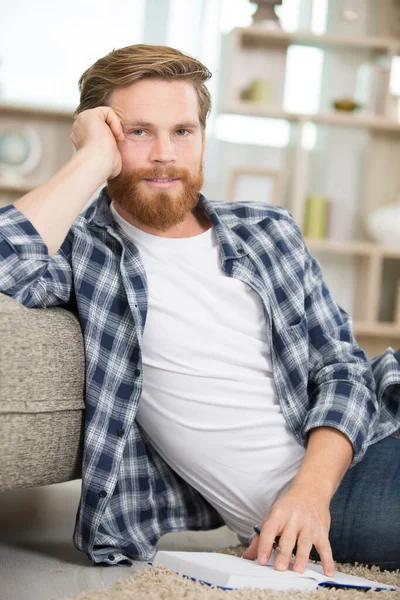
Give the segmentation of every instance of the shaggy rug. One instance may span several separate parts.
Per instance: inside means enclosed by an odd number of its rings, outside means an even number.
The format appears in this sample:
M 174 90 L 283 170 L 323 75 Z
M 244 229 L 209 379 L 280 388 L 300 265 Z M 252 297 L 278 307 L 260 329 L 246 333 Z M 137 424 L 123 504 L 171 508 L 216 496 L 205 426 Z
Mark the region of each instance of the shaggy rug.
M 151 567 L 146 564 L 140 572 L 129 578 L 122 580 L 107 588 L 79 594 L 78 596 L 60 599 L 64 600 L 296 600 L 358 600 L 365 599 L 365 594 L 372 595 L 379 594 L 379 600 L 400 600 L 400 571 L 384 572 L 375 567 L 371 568 L 355 565 L 336 564 L 337 570 L 346 573 L 396 586 L 397 591 L 384 591 L 378 592 L 328 588 L 309 592 L 301 592 L 294 590 L 283 592 L 268 590 L 260 590 L 247 588 L 229 591 L 207 585 L 184 578 L 172 571 L 160 566 Z M 241 556 L 247 546 L 238 545 L 226 548 L 218 551 L 237 556 Z

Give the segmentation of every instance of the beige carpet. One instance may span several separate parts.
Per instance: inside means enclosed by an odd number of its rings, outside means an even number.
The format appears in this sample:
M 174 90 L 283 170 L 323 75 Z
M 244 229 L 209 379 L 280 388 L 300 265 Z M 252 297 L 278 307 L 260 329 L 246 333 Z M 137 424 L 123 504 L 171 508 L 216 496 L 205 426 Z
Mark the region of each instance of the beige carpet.
M 400 571 L 390 572 L 382 572 L 377 568 L 369 569 L 361 566 L 341 565 L 336 565 L 337 569 L 345 573 L 351 574 L 388 584 L 397 586 L 398 590 L 384 592 L 343 590 L 337 589 L 320 589 L 310 592 L 289 591 L 283 592 L 264 590 L 247 589 L 228 591 L 213 587 L 181 577 L 175 573 L 160 566 L 152 567 L 146 565 L 139 573 L 129 578 L 122 580 L 107 588 L 84 593 L 74 597 L 65 598 L 61 600 L 228 600 L 298 600 L 302 599 L 327 600 L 365 600 L 365 593 L 370 596 L 379 594 L 379 600 L 387 596 L 387 600 L 400 600 Z M 236 546 L 217 551 L 240 556 L 247 546 Z

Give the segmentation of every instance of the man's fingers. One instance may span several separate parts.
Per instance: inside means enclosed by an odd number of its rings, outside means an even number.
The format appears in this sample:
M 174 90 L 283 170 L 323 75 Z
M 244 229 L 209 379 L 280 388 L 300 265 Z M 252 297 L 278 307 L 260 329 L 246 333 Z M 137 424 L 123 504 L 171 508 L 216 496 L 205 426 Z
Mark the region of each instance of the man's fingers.
M 106 117 L 106 121 L 110 128 L 113 134 L 117 141 L 125 141 L 125 135 L 124 135 L 121 123 L 119 119 L 113 110 L 110 107 Z
M 294 548 L 296 544 L 297 535 L 297 531 L 294 530 L 290 531 L 285 531 L 282 535 L 279 540 L 279 547 L 281 551 L 277 553 L 274 566 L 276 570 L 284 571 L 288 569 L 292 554 Z
M 280 532 L 276 525 L 270 523 L 262 529 L 259 538 L 258 550 L 257 557 L 260 564 L 265 565 L 267 564 L 270 558 L 274 543 L 275 539 Z
M 329 540 L 325 538 L 323 541 L 315 541 L 314 544 L 319 554 L 324 570 L 324 574 L 327 576 L 333 576 L 335 572 L 335 564 L 333 559 L 331 547 L 330 548 Z
M 292 570 L 303 574 L 305 570 L 309 561 L 310 553 L 313 545 L 310 537 L 304 535 L 300 535 L 298 539 L 297 545 L 296 556 L 295 561 Z

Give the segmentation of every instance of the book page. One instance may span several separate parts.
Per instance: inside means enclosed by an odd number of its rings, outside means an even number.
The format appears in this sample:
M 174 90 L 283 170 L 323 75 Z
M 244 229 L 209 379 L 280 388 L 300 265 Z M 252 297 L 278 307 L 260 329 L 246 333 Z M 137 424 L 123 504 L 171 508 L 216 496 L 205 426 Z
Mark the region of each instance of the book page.
M 316 572 L 309 575 L 304 575 L 288 570 L 284 572 L 279 572 L 273 567 L 274 557 L 270 557 L 270 564 L 263 566 L 256 561 L 252 561 L 237 557 L 220 553 L 194 552 L 176 552 L 160 551 L 154 557 L 153 564 L 160 564 L 181 574 L 195 579 L 230 589 L 246 587 L 276 589 L 274 590 L 305 589 L 310 590 L 317 589 L 318 584 Z
M 229 589 L 246 587 L 261 588 L 268 588 L 278 590 L 299 589 L 317 589 L 318 585 L 331 585 L 363 588 L 392 589 L 396 588 L 358 577 L 337 572 L 334 577 L 326 577 L 323 573 L 323 567 L 309 562 L 303 574 L 292 571 L 293 561 L 287 571 L 277 571 L 273 566 L 277 555 L 273 552 L 266 566 L 260 565 L 258 560 L 248 560 L 238 557 L 220 553 L 208 552 L 192 552 L 158 551 L 153 560 L 153 564 L 159 564 L 180 574 L 201 581 Z

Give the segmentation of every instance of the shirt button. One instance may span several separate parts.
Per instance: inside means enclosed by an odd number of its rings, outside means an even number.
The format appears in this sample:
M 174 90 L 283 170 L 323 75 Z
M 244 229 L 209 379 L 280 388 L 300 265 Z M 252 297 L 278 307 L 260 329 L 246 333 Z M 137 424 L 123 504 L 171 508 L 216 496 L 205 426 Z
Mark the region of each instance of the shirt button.
M 243 248 L 238 248 L 238 252 L 241 254 L 245 253 L 245 249 Z
M 115 560 L 115 556 L 112 554 L 110 554 L 109 553 L 108 558 L 110 561 L 114 561 Z
M 124 429 L 120 428 L 119 430 L 118 428 L 117 434 L 119 437 L 123 437 L 125 433 Z
M 103 490 L 99 492 L 99 496 L 102 498 L 106 497 L 107 496 L 107 492 L 104 490 Z
M 142 372 L 138 369 L 136 369 L 134 374 L 135 374 L 136 377 L 139 377 L 141 373 Z

